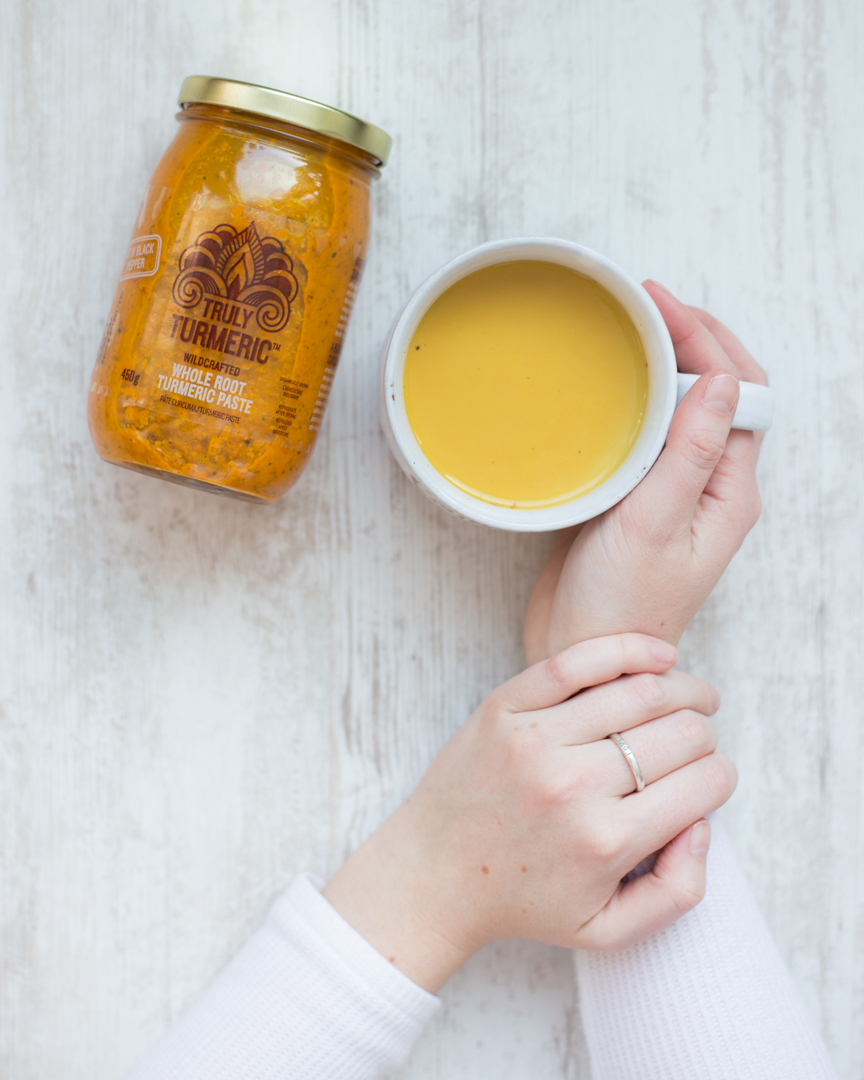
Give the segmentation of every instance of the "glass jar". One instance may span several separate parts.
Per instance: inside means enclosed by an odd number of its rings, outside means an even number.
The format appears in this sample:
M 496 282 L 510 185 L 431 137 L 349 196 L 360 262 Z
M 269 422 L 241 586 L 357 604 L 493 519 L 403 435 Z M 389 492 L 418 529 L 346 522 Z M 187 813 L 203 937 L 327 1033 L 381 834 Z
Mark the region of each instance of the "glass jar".
M 151 178 L 138 216 L 91 381 L 89 397 L 90 430 L 98 453 L 110 462 L 204 490 L 272 503 L 296 482 L 314 446 L 366 254 L 370 214 L 370 185 L 387 156 L 391 141 L 383 131 L 335 109 L 288 94 L 244 83 L 196 76 L 183 81 L 179 130 Z

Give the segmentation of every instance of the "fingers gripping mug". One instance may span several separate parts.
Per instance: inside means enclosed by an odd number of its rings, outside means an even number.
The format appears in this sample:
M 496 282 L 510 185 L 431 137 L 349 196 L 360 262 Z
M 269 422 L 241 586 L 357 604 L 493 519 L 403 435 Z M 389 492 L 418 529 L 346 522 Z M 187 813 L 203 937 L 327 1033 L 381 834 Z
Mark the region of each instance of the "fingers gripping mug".
M 525 238 L 488 243 L 465 253 L 437 271 L 412 296 L 397 319 L 383 351 L 379 383 L 381 425 L 398 464 L 426 495 L 447 509 L 476 522 L 511 531 L 549 531 L 584 522 L 622 500 L 650 469 L 663 447 L 675 408 L 698 377 L 677 372 L 673 343 L 657 307 L 645 289 L 606 258 L 580 245 L 558 239 Z M 769 430 L 773 414 L 773 395 L 769 388 L 742 381 L 733 427 L 757 431 Z

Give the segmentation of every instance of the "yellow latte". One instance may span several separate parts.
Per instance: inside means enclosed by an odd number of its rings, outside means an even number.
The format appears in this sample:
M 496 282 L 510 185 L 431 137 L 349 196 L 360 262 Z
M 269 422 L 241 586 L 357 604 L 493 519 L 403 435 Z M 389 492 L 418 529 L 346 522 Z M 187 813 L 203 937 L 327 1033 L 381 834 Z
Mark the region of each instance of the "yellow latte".
M 596 282 L 563 266 L 539 261 L 517 261 L 496 265 L 473 273 L 450 287 L 425 313 L 410 344 L 404 371 L 404 396 L 409 423 L 426 457 L 440 473 L 462 490 L 492 504 L 522 508 L 546 507 L 565 502 L 597 487 L 623 463 L 640 429 L 647 401 L 648 379 L 644 349 L 634 325 L 617 300 Z

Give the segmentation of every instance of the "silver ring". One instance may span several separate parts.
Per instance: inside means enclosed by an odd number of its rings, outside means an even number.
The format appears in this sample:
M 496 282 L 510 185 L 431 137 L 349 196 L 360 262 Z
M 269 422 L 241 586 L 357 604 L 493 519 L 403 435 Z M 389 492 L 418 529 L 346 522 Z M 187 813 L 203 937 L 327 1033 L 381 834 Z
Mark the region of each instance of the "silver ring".
M 645 785 L 643 774 L 638 762 L 632 750 L 619 733 L 611 733 L 608 737 L 616 744 L 624 756 L 636 782 L 636 793 L 640 792 L 644 789 Z

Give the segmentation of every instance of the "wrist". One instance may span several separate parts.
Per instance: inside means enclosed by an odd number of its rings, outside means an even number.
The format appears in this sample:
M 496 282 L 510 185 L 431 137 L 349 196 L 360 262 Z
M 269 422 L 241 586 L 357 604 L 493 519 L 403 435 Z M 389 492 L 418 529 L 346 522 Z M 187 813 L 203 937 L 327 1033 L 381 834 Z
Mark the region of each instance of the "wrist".
M 387 960 L 416 984 L 435 994 L 478 948 L 450 929 L 458 924 L 458 915 L 449 912 L 436 885 L 438 878 L 422 851 L 415 831 L 404 827 L 404 806 L 350 856 L 322 890 L 322 894 L 341 917 L 359 933 Z

